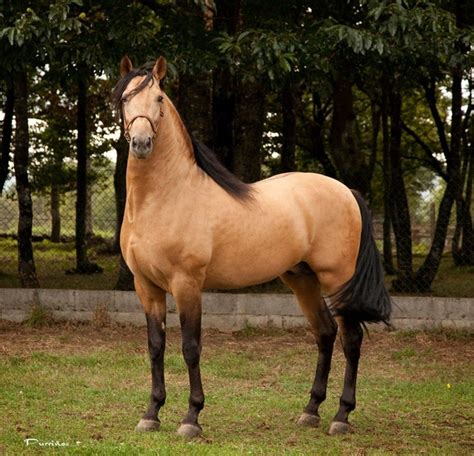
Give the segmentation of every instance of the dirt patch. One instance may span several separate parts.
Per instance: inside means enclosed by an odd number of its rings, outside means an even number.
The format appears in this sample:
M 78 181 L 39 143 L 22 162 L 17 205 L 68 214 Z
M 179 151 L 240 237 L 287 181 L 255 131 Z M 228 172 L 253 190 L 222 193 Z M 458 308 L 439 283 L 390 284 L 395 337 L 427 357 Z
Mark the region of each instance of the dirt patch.
M 0 320 L 0 355 L 26 355 L 31 352 L 48 351 L 79 354 L 93 350 L 122 350 L 134 352 L 147 352 L 146 328 L 109 324 L 102 327 L 92 324 L 54 323 L 38 328 Z M 417 356 L 426 356 L 438 359 L 448 366 L 459 362 L 474 363 L 474 334 L 445 332 L 411 332 L 406 334 L 399 332 L 374 332 L 364 339 L 362 357 L 385 363 L 391 359 L 397 360 L 404 357 Z M 218 349 L 236 352 L 249 350 L 263 356 L 273 354 L 283 349 L 289 349 L 304 346 L 311 350 L 315 347 L 314 338 L 309 330 L 302 328 L 287 330 L 268 328 L 246 332 L 226 333 L 215 330 L 203 330 L 203 346 L 208 350 Z M 173 328 L 167 330 L 167 342 L 169 346 L 181 345 L 180 329 Z M 336 345 L 336 353 L 341 351 L 339 340 Z

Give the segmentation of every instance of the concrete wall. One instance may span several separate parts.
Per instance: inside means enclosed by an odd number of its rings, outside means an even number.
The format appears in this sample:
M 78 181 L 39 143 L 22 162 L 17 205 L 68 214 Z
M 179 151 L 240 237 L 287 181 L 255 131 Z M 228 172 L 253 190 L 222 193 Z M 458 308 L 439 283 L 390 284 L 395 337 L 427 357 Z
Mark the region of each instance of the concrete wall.
M 74 321 L 110 321 L 138 325 L 146 325 L 144 314 L 135 292 L 75 290 L 27 289 L 0 289 L 0 319 L 19 322 L 24 321 L 30 317 L 34 308 L 40 306 L 54 319 Z M 235 331 L 247 326 L 262 326 L 269 325 L 285 328 L 306 325 L 306 321 L 301 312 L 293 295 L 281 294 L 247 294 L 203 293 L 203 327 L 219 329 L 225 331 Z M 426 329 L 440 327 L 474 330 L 474 298 L 404 297 L 394 297 L 395 306 L 392 318 L 393 325 L 400 329 Z M 167 326 L 178 326 L 178 318 L 173 298 L 167 295 L 168 313 Z

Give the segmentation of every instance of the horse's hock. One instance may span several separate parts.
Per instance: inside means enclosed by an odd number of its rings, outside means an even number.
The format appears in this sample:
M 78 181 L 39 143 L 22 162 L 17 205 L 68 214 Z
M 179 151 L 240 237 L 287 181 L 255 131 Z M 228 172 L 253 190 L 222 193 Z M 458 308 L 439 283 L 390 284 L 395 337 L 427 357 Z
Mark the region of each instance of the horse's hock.
M 135 292 L 115 291 L 36 289 L 0 289 L 0 319 L 17 322 L 27 321 L 39 307 L 47 315 L 55 320 L 70 321 L 112 322 L 142 326 L 146 325 L 144 313 Z M 301 312 L 293 295 L 287 294 L 257 294 L 203 293 L 203 327 L 229 331 L 239 330 L 247 326 L 256 327 L 271 326 L 281 328 L 307 326 L 307 321 Z M 474 330 L 474 298 L 415 297 L 397 296 L 393 298 L 395 304 L 391 320 L 396 329 L 420 329 L 451 328 L 469 330 Z M 167 296 L 168 317 L 167 315 L 167 327 L 178 327 L 179 322 L 174 301 L 171 296 Z M 381 327 L 385 325 L 371 325 Z

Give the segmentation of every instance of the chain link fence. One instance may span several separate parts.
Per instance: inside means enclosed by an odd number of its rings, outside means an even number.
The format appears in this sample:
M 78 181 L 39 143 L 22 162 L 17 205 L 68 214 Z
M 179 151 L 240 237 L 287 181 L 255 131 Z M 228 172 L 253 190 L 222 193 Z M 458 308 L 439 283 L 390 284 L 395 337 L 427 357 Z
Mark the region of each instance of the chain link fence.
M 57 199 L 50 194 L 33 194 L 33 249 L 36 268 L 41 287 L 54 288 L 112 289 L 116 282 L 119 265 L 119 255 L 115 241 L 116 233 L 116 213 L 114 191 L 112 179 L 108 179 L 106 182 L 92 186 L 88 199 L 87 222 L 88 254 L 90 260 L 98 264 L 104 271 L 99 274 L 81 275 L 73 273 L 76 265 L 75 240 L 75 202 L 76 196 L 74 191 L 60 194 L 58 203 L 52 203 Z M 17 243 L 16 236 L 18 221 L 18 204 L 14 187 L 9 186 L 0 198 L 0 287 L 20 287 L 17 270 Z

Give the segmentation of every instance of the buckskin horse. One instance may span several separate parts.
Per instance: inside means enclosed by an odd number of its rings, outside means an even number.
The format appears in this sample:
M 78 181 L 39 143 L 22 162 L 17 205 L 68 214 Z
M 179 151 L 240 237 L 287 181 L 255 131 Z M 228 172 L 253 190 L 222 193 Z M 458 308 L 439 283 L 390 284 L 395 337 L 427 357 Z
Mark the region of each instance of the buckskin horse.
M 391 302 L 383 281 L 383 269 L 373 236 L 369 210 L 361 196 L 336 180 L 316 173 L 285 173 L 251 184 L 244 183 L 222 166 L 211 150 L 190 137 L 177 111 L 160 84 L 166 72 L 166 60 L 161 56 L 156 62 L 134 69 L 129 58 L 124 56 L 120 64 L 121 79 L 114 89 L 113 97 L 121 112 L 125 135 L 129 143 L 126 208 L 121 232 L 121 248 L 126 262 L 134 276 L 135 286 L 146 316 L 152 381 L 150 404 L 137 426 L 138 431 L 159 430 L 158 412 L 165 402 L 164 361 L 166 318 L 166 291 L 175 298 L 181 327 L 183 356 L 188 369 L 190 387 L 189 408 L 177 433 L 190 439 L 203 432 L 197 418 L 205 403 L 200 373 L 202 289 L 231 289 L 262 283 L 278 277 L 293 291 L 315 335 L 319 353 L 315 376 L 308 403 L 297 423 L 303 426 L 317 427 L 320 421 L 318 409 L 325 398 L 334 342 L 339 328 L 346 364 L 343 389 L 339 408 L 329 428 L 329 434 L 340 434 L 349 431 L 348 415 L 355 407 L 356 380 L 364 322 L 388 321 L 391 310 Z

